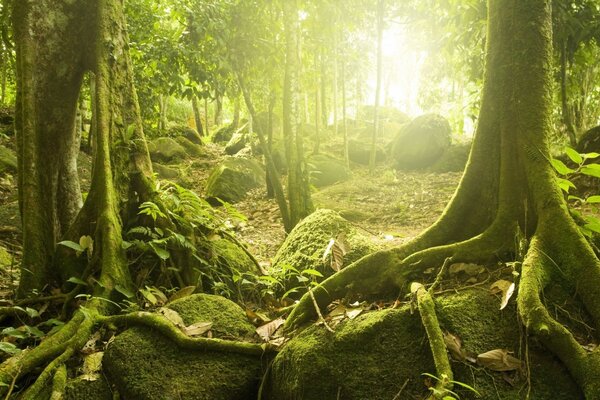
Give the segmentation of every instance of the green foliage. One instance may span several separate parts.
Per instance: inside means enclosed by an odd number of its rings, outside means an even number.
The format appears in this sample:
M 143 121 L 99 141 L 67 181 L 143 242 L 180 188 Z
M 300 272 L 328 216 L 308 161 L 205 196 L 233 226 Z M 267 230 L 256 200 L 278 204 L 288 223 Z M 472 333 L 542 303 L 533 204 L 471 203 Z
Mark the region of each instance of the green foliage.
M 571 148 L 565 147 L 565 153 L 575 167 L 571 168 L 559 159 L 550 159 L 551 163 L 558 175 L 556 178 L 558 185 L 565 194 L 570 205 L 589 205 L 593 207 L 600 203 L 600 195 L 591 195 L 584 198 L 570 194 L 571 189 L 577 189 L 573 181 L 577 177 L 582 175 L 595 178 L 600 178 L 600 164 L 591 161 L 600 157 L 600 153 L 579 153 Z M 600 219 L 590 215 L 585 215 L 572 208 L 571 213 L 575 215 L 576 219 L 581 220 L 580 229 L 585 236 L 590 237 L 595 233 L 600 233 Z
M 459 386 L 472 392 L 478 397 L 481 396 L 479 392 L 471 386 L 461 382 L 453 380 L 449 380 L 447 376 L 443 374 L 440 379 L 436 376 L 429 373 L 423 373 L 422 375 L 430 378 L 435 381 L 440 382 L 444 384 L 449 383 Z M 443 400 L 455 400 L 460 399 L 460 396 L 454 392 L 449 390 L 440 390 L 432 386 L 428 388 L 436 398 L 440 398 Z

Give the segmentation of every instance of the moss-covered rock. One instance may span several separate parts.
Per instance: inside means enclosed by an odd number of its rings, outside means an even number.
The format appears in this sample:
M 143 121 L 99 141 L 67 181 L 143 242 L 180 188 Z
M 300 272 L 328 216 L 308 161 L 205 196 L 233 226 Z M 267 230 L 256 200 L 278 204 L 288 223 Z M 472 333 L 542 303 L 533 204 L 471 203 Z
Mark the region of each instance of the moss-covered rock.
M 184 159 L 187 154 L 184 148 L 178 143 L 174 139 L 166 137 L 160 137 L 148 143 L 148 147 L 149 151 L 152 161 L 159 162 L 168 162 L 172 161 L 176 159 Z
M 394 166 L 400 169 L 418 169 L 427 167 L 434 163 L 444 152 L 451 144 L 451 128 L 449 122 L 442 116 L 435 114 L 426 114 L 416 118 L 409 123 L 402 127 L 392 143 L 390 156 Z
M 232 203 L 238 202 L 244 198 L 249 190 L 265 185 L 265 173 L 262 166 L 256 160 L 244 158 L 228 158 L 214 169 L 211 173 L 208 179 L 206 189 L 206 195 L 209 199 L 216 198 Z
M 217 287 L 213 289 L 216 293 L 226 295 L 230 298 L 234 299 L 238 299 L 240 292 L 243 293 L 253 294 L 254 288 L 246 288 L 238 283 L 234 282 L 234 276 L 249 272 L 258 273 L 256 264 L 246 252 L 236 242 L 223 238 L 210 241 L 211 255 L 210 259 L 217 269 L 222 275 L 219 277 L 218 281 L 226 284 L 226 288 L 222 288 L 223 292 L 219 292 Z
M 334 184 L 334 183 L 346 180 L 350 177 L 350 172 L 343 161 L 334 158 L 324 154 L 319 154 L 317 155 L 313 155 L 307 159 L 307 168 L 309 172 L 310 180 L 311 184 L 317 187 L 322 187 Z
M 433 172 L 462 172 L 466 165 L 471 147 L 471 142 L 467 143 L 455 144 L 448 148 L 438 160 L 430 167 L 428 169 Z
M 336 327 L 333 335 L 321 326 L 311 326 L 290 341 L 273 361 L 267 399 L 287 400 L 354 399 L 387 400 L 395 398 L 403 385 L 402 399 L 426 399 L 428 391 L 424 384 L 423 373 L 436 374 L 428 342 L 418 312 L 411 315 L 409 307 L 364 313 L 353 320 L 347 320 Z M 495 349 L 513 350 L 516 357 L 525 358 L 514 302 L 505 310 L 499 311 L 499 300 L 486 291 L 472 290 L 437 299 L 437 313 L 443 329 L 459 337 L 465 350 L 476 354 Z M 529 369 L 531 373 L 531 400 L 582 399 L 581 393 L 563 366 L 547 351 L 529 339 Z M 527 392 L 526 379 L 515 374 L 490 371 L 471 364 L 452 361 L 454 379 L 473 387 L 481 393 L 481 399 L 524 399 Z M 474 393 L 455 385 L 455 390 L 462 399 L 475 399 Z M 514 378 L 514 384 L 507 383 Z
M 230 353 L 224 353 L 205 351 L 193 351 L 180 349 L 162 335 L 146 328 L 132 328 L 117 336 L 107 349 L 104 358 L 104 371 L 118 390 L 122 399 L 150 400 L 179 399 L 220 400 L 244 400 L 256 397 L 257 387 L 261 374 L 261 362 L 259 358 Z M 244 311 L 234 303 L 222 297 L 204 294 L 196 294 L 174 302 L 167 307 L 178 312 L 186 324 L 209 321 L 213 322 L 212 330 L 215 337 L 231 339 L 243 339 L 252 335 L 254 328 L 247 320 Z
M 152 162 L 153 171 L 158 174 L 159 178 L 169 180 L 178 178 L 180 175 L 178 170 L 174 168 L 160 164 L 160 163 Z
M 350 140 L 348 143 L 348 151 L 349 159 L 354 162 L 365 165 L 368 165 L 370 161 L 371 144 L 370 143 L 357 140 Z M 385 150 L 380 146 L 376 146 L 376 162 L 381 162 L 385 160 L 386 156 Z
M 68 380 L 65 390 L 65 400 L 112 400 L 114 399 L 112 390 L 104 376 L 100 376 L 94 380 L 88 380 L 81 378 L 79 378 Z
M 212 142 L 215 143 L 226 143 L 230 140 L 233 135 L 235 131 L 235 127 L 234 126 L 230 124 L 231 125 L 227 125 L 220 128 L 213 134 L 212 138 Z
M 290 233 L 276 254 L 273 260 L 273 266 L 275 270 L 280 269 L 285 265 L 289 265 L 301 271 L 307 269 L 315 269 L 319 271 L 325 276 L 329 276 L 334 272 L 329 259 L 323 260 L 324 253 L 331 239 L 337 239 L 343 236 L 347 253 L 343 256 L 343 266 L 347 266 L 353 262 L 374 251 L 375 247 L 368 238 L 362 235 L 346 220 L 335 211 L 327 209 L 318 209 L 299 223 Z
M 179 137 L 183 137 L 187 139 L 193 143 L 198 145 L 202 145 L 202 138 L 196 130 L 185 125 L 175 125 L 170 127 L 168 131 L 168 135 L 175 138 Z
M 16 156 L 13 151 L 9 149 L 4 146 L 0 145 L 0 174 L 9 173 L 14 174 L 17 170 L 17 160 Z
M 225 147 L 225 153 L 229 155 L 234 155 L 241 151 L 245 147 L 247 143 L 247 134 L 242 132 L 236 132 L 227 143 Z
M 192 157 L 199 157 L 203 155 L 204 153 L 202 146 L 193 142 L 186 137 L 184 136 L 180 136 L 176 138 L 177 143 L 179 143 L 185 150 L 188 155 Z

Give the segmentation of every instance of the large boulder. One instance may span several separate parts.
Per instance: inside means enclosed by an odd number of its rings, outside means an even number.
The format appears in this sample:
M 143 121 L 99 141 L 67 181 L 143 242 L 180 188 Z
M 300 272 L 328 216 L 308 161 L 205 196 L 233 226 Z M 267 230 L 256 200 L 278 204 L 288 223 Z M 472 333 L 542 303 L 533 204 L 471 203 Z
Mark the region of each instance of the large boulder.
M 199 157 L 203 156 L 205 152 L 204 153 L 203 147 L 199 144 L 195 143 L 184 136 L 177 136 L 176 140 L 185 150 L 188 155 L 192 157 Z
M 17 160 L 16 156 L 13 151 L 4 146 L 0 145 L 0 174 L 9 173 L 14 174 L 17 170 Z
M 406 305 L 398 309 L 389 308 L 381 311 L 364 312 L 353 320 L 347 319 L 336 326 L 332 334 L 321 325 L 311 325 L 290 341 L 277 355 L 272 365 L 266 399 L 273 400 L 301 399 L 306 400 L 336 399 L 359 400 L 422 399 L 429 398 L 430 393 L 424 384 L 429 380 L 423 373 L 436 374 L 428 342 L 418 312 L 411 312 L 411 306 Z M 531 383 L 530 400 L 578 400 L 584 397 L 562 364 L 536 341 L 529 338 L 527 352 L 523 351 L 523 332 L 517 328 L 518 321 L 514 300 L 503 311 L 499 310 L 500 300 L 486 291 L 471 289 L 443 297 L 436 297 L 436 312 L 443 330 L 457 336 L 462 343 L 462 349 L 475 355 L 496 349 L 513 350 L 515 356 L 525 360 L 527 353 L 529 365 L 526 370 L 531 374 L 528 380 L 523 373 L 493 371 L 467 362 L 452 361 L 454 380 L 475 388 L 482 396 L 478 397 L 458 384 L 453 387 L 461 399 L 523 399 L 527 382 Z
M 348 145 L 348 154 L 351 161 L 361 164 L 368 165 L 370 161 L 371 145 L 370 143 L 357 140 L 349 140 Z M 386 156 L 385 150 L 380 146 L 376 146 L 376 162 L 381 162 L 385 160 Z
M 173 139 L 168 137 L 161 137 L 152 141 L 148 144 L 148 148 L 152 161 L 159 162 L 168 162 L 186 158 L 187 154 L 183 146 L 182 146 Z
M 206 197 L 213 199 L 217 198 L 230 203 L 234 203 L 243 199 L 249 190 L 265 185 L 265 173 L 263 167 L 256 160 L 244 158 L 228 158 L 214 169 L 211 173 L 208 179 L 206 189 Z
M 184 125 L 174 125 L 168 129 L 168 136 L 177 138 L 178 137 L 183 137 L 187 139 L 193 143 L 198 145 L 202 145 L 202 139 L 199 133 L 194 129 Z
M 301 271 L 307 269 L 314 269 L 319 271 L 325 276 L 331 275 L 334 271 L 331 266 L 332 262 L 330 257 L 323 257 L 331 239 L 337 240 L 345 249 L 341 264 L 342 268 L 374 251 L 375 247 L 368 238 L 359 233 L 351 223 L 343 218 L 335 211 L 327 209 L 318 209 L 299 223 L 289 234 L 277 252 L 273 260 L 272 268 L 276 271 L 287 265 L 291 266 Z
M 465 168 L 470 152 L 471 146 L 471 142 L 466 143 L 454 144 L 446 150 L 440 158 L 430 167 L 428 169 L 433 172 L 462 172 Z
M 213 134 L 212 141 L 214 143 L 226 143 L 230 140 L 233 135 L 234 131 L 235 133 L 235 128 L 232 124 L 221 127 Z
M 233 135 L 226 145 L 225 148 L 225 153 L 229 155 L 234 155 L 241 151 L 245 147 L 247 143 L 247 134 L 242 132 L 237 132 L 233 134 Z
M 118 335 L 107 348 L 103 361 L 104 371 L 116 388 L 123 399 L 161 400 L 166 399 L 232 400 L 255 399 L 261 374 L 261 361 L 259 357 L 231 353 L 182 349 L 161 334 L 148 328 L 132 328 Z M 254 336 L 254 328 L 247 320 L 244 310 L 234 303 L 222 297 L 205 294 L 196 294 L 171 303 L 167 307 L 177 312 L 187 326 L 201 322 L 213 322 L 211 330 L 213 337 L 234 340 L 247 340 Z
M 167 180 L 171 180 L 176 179 L 181 175 L 177 169 L 158 163 L 154 162 L 152 163 L 153 171 L 157 173 L 159 178 Z
M 451 144 L 451 130 L 449 122 L 442 116 L 435 114 L 426 114 L 416 118 L 402 128 L 391 144 L 391 159 L 394 166 L 400 169 L 408 170 L 425 168 L 433 164 L 445 151 Z
M 577 144 L 576 149 L 579 153 L 586 153 L 595 152 L 600 153 L 600 126 L 597 126 L 590 129 L 583 133 L 579 140 Z
M 309 173 L 311 185 L 312 184 L 317 187 L 321 187 L 331 185 L 337 182 L 344 181 L 350 177 L 350 172 L 343 161 L 334 158 L 325 154 L 311 155 L 307 160 L 307 168 Z

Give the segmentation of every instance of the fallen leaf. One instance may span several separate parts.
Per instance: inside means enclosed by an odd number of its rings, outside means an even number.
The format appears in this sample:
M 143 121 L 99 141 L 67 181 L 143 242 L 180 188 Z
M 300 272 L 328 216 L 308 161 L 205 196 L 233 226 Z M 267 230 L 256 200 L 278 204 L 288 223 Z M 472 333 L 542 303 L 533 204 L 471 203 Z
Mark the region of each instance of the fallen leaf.
M 484 267 L 480 265 L 471 263 L 455 263 L 450 266 L 448 271 L 450 275 L 454 275 L 458 274 L 462 272 L 469 276 L 476 276 L 485 271 Z
M 490 290 L 492 294 L 502 293 L 502 299 L 501 303 L 500 310 L 502 310 L 507 306 L 508 302 L 514 293 L 515 287 L 515 283 L 504 280 L 498 280 L 491 285 Z
M 256 329 L 256 333 L 266 342 L 270 340 L 271 336 L 276 332 L 278 328 L 284 324 L 285 320 L 281 317 L 273 320 L 266 324 L 261 326 Z
M 522 364 L 520 360 L 510 355 L 507 350 L 499 349 L 496 349 L 477 355 L 477 363 L 482 366 L 491 370 L 496 371 L 507 371 L 516 370 L 521 368 Z
M 101 371 L 102 366 L 103 352 L 97 352 L 86 355 L 83 360 L 83 374 L 80 378 L 87 381 L 93 381 L 97 380 L 100 376 L 99 372 Z
M 100 339 L 101 335 L 99 331 L 97 331 L 85 344 L 80 351 L 81 353 L 85 355 L 90 354 L 96 352 L 96 344 Z
M 459 337 L 452 334 L 448 332 L 444 332 L 443 335 L 444 342 L 448 350 L 453 358 L 459 361 L 466 361 L 466 352 L 462 348 L 462 343 Z
M 346 310 L 346 314 L 349 319 L 352 320 L 354 319 L 364 311 L 364 309 L 360 308 L 353 308 L 355 309 Z
M 166 307 L 162 307 L 157 311 L 161 314 L 175 325 L 181 329 L 185 329 L 185 324 L 181 316 L 175 311 Z
M 200 336 L 209 331 L 212 327 L 213 323 L 211 322 L 199 322 L 188 326 L 183 329 L 184 333 L 189 336 Z
M 188 286 L 183 288 L 182 288 L 176 292 L 172 295 L 170 297 L 168 300 L 169 303 L 174 301 L 188 296 L 192 294 L 193 294 L 197 287 L 193 286 Z

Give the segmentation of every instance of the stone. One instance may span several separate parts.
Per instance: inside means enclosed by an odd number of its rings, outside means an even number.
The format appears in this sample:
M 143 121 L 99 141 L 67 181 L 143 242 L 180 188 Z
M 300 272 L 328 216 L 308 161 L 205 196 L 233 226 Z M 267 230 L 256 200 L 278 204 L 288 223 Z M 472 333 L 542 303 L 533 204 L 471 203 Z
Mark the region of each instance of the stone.
M 266 185 L 265 178 L 265 173 L 262 165 L 255 160 L 246 158 L 237 158 L 231 157 L 213 169 L 208 179 L 205 193 L 207 198 L 212 199 L 218 198 L 229 203 L 235 203 L 245 198 L 248 191 L 261 186 Z
M 402 127 L 398 134 L 392 142 L 390 156 L 392 164 L 397 168 L 405 170 L 412 170 L 425 168 L 437 161 L 451 144 L 451 130 L 449 122 L 442 116 L 435 114 L 426 114 L 416 118 L 409 123 Z
M 371 144 L 367 142 L 363 142 L 358 140 L 349 140 L 348 145 L 348 153 L 350 161 L 360 164 L 365 165 L 369 165 L 370 160 Z M 376 163 L 381 162 L 385 160 L 386 156 L 385 150 L 380 146 L 376 146 Z
M 317 187 L 324 187 L 348 179 L 350 176 L 350 172 L 343 161 L 334 158 L 325 154 L 311 155 L 307 160 L 307 167 L 310 179 L 310 183 Z
M 247 143 L 247 134 L 242 132 L 235 132 L 225 147 L 225 153 L 229 155 L 234 155 L 241 151 L 245 147 Z
M 451 145 L 433 165 L 427 169 L 431 171 L 440 173 L 445 172 L 460 172 L 464 171 L 470 152 L 471 146 L 471 142 L 456 144 Z
M 158 174 L 159 178 L 167 180 L 177 179 L 180 175 L 179 171 L 177 169 L 167 166 L 163 165 L 159 163 L 154 162 L 152 163 L 153 171 Z
M 149 328 L 136 327 L 127 330 L 117 336 L 107 348 L 103 362 L 104 372 L 117 389 L 122 399 L 162 400 L 167 399 L 229 400 L 244 400 L 256 397 L 259 381 L 262 374 L 260 357 L 221 352 L 180 349 L 161 334 Z M 249 323 L 243 309 L 231 301 L 219 296 L 204 294 L 195 294 L 173 302 L 167 306 L 180 315 L 187 326 L 200 322 L 212 322 L 212 337 L 234 340 L 247 340 L 254 337 L 254 326 Z
M 168 162 L 186 158 L 187 154 L 183 146 L 182 146 L 173 139 L 168 137 L 161 137 L 149 142 L 148 147 L 152 161 L 159 162 Z
M 191 157 L 200 157 L 204 155 L 204 151 L 202 146 L 193 142 L 184 136 L 180 136 L 175 139 L 185 150 L 187 154 Z

